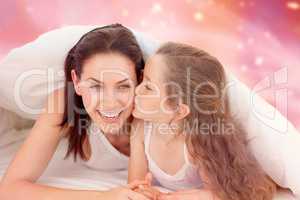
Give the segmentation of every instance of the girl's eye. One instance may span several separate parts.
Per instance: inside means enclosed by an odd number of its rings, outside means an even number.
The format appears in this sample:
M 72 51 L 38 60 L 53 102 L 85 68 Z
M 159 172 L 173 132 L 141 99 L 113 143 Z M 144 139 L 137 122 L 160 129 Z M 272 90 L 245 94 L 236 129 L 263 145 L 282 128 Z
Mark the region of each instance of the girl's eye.
M 129 85 L 125 84 L 127 85 L 121 85 L 117 88 L 122 89 L 129 89 L 130 87 L 130 85 Z
M 145 87 L 146 89 L 151 91 L 152 90 L 147 83 L 146 85 L 145 83 Z

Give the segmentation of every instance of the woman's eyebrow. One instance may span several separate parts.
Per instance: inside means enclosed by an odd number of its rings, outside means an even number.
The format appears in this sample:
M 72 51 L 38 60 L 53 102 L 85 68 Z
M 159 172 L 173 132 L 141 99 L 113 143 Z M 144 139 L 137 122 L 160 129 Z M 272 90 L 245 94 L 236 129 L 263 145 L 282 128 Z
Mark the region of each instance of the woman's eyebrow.
M 103 83 L 101 81 L 96 79 L 92 77 L 89 78 L 85 80 L 90 80 L 94 81 L 98 83 Z
M 103 83 L 103 82 L 92 77 L 89 78 L 85 80 L 90 80 L 94 81 L 98 83 Z M 126 78 L 122 80 L 117 82 L 117 84 L 120 84 L 124 82 L 128 81 L 128 78 Z
M 126 78 L 122 80 L 117 82 L 117 84 L 120 84 L 127 81 L 129 79 L 127 78 Z

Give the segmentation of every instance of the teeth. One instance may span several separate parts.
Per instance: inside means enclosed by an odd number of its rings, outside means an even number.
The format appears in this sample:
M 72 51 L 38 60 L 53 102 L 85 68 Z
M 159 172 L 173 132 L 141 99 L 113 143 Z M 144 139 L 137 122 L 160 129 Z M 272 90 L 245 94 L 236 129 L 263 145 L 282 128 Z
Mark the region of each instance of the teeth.
M 114 112 L 116 111 L 112 112 L 105 112 L 98 110 L 99 113 L 105 117 L 114 118 L 119 116 L 119 114 L 123 111 Z

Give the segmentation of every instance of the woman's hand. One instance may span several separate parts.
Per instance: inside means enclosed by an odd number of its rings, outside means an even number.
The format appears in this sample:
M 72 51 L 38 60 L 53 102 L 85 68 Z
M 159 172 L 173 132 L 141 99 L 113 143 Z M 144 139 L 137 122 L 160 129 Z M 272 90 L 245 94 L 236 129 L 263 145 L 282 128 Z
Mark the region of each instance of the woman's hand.
M 152 200 L 151 198 L 147 197 L 144 195 L 135 191 L 134 190 L 138 188 L 142 185 L 147 185 L 148 183 L 144 181 L 135 181 L 125 186 L 117 187 L 105 192 L 104 199 L 107 200 Z
M 159 196 L 158 200 L 221 200 L 215 196 L 211 191 L 204 189 L 192 189 L 190 190 L 185 190 L 162 194 Z
M 140 185 L 139 188 L 135 189 L 134 191 L 138 192 L 138 193 L 142 194 L 152 200 L 158 200 L 160 195 L 161 195 L 161 192 L 157 189 L 151 186 L 147 185 Z
M 139 184 L 138 187 L 137 187 L 133 189 L 134 191 L 139 193 L 143 195 L 152 200 L 158 200 L 158 198 L 161 193 L 159 190 L 153 187 L 152 186 L 152 180 L 153 178 L 151 173 L 147 173 L 147 174 L 143 182 L 146 184 Z

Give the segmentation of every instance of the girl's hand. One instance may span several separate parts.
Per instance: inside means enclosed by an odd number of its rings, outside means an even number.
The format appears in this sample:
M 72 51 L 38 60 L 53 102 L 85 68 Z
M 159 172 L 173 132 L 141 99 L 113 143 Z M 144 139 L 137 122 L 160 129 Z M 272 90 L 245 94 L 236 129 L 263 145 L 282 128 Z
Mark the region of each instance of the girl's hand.
M 141 180 L 136 180 L 129 184 L 129 185 L 134 186 L 136 187 L 134 188 L 133 189 L 133 190 L 139 188 L 146 186 L 150 186 L 148 187 L 152 186 L 152 182 L 153 178 L 151 173 L 147 173 L 144 180 L 140 181 Z
M 160 195 L 161 194 L 160 191 L 153 187 L 149 186 L 144 186 L 139 188 L 135 190 L 133 190 L 147 197 L 152 200 L 158 200 L 158 198 Z
M 134 191 L 139 193 L 147 197 L 152 200 L 158 200 L 158 196 L 161 194 L 160 191 L 153 187 L 152 186 L 152 180 L 153 178 L 151 173 L 147 173 L 147 174 L 143 182 L 147 184 L 142 184 L 138 185 L 138 187 L 133 189 Z
M 220 200 L 215 196 L 213 195 L 211 191 L 203 189 L 193 189 L 189 190 L 183 190 L 169 193 L 163 194 L 161 194 L 158 199 L 159 200 Z
M 148 183 L 144 181 L 135 181 L 125 186 L 123 186 L 116 188 L 110 190 L 105 192 L 105 198 L 103 199 L 110 200 L 152 200 L 144 195 L 134 191 L 133 190 L 137 188 L 141 185 L 145 185 Z

